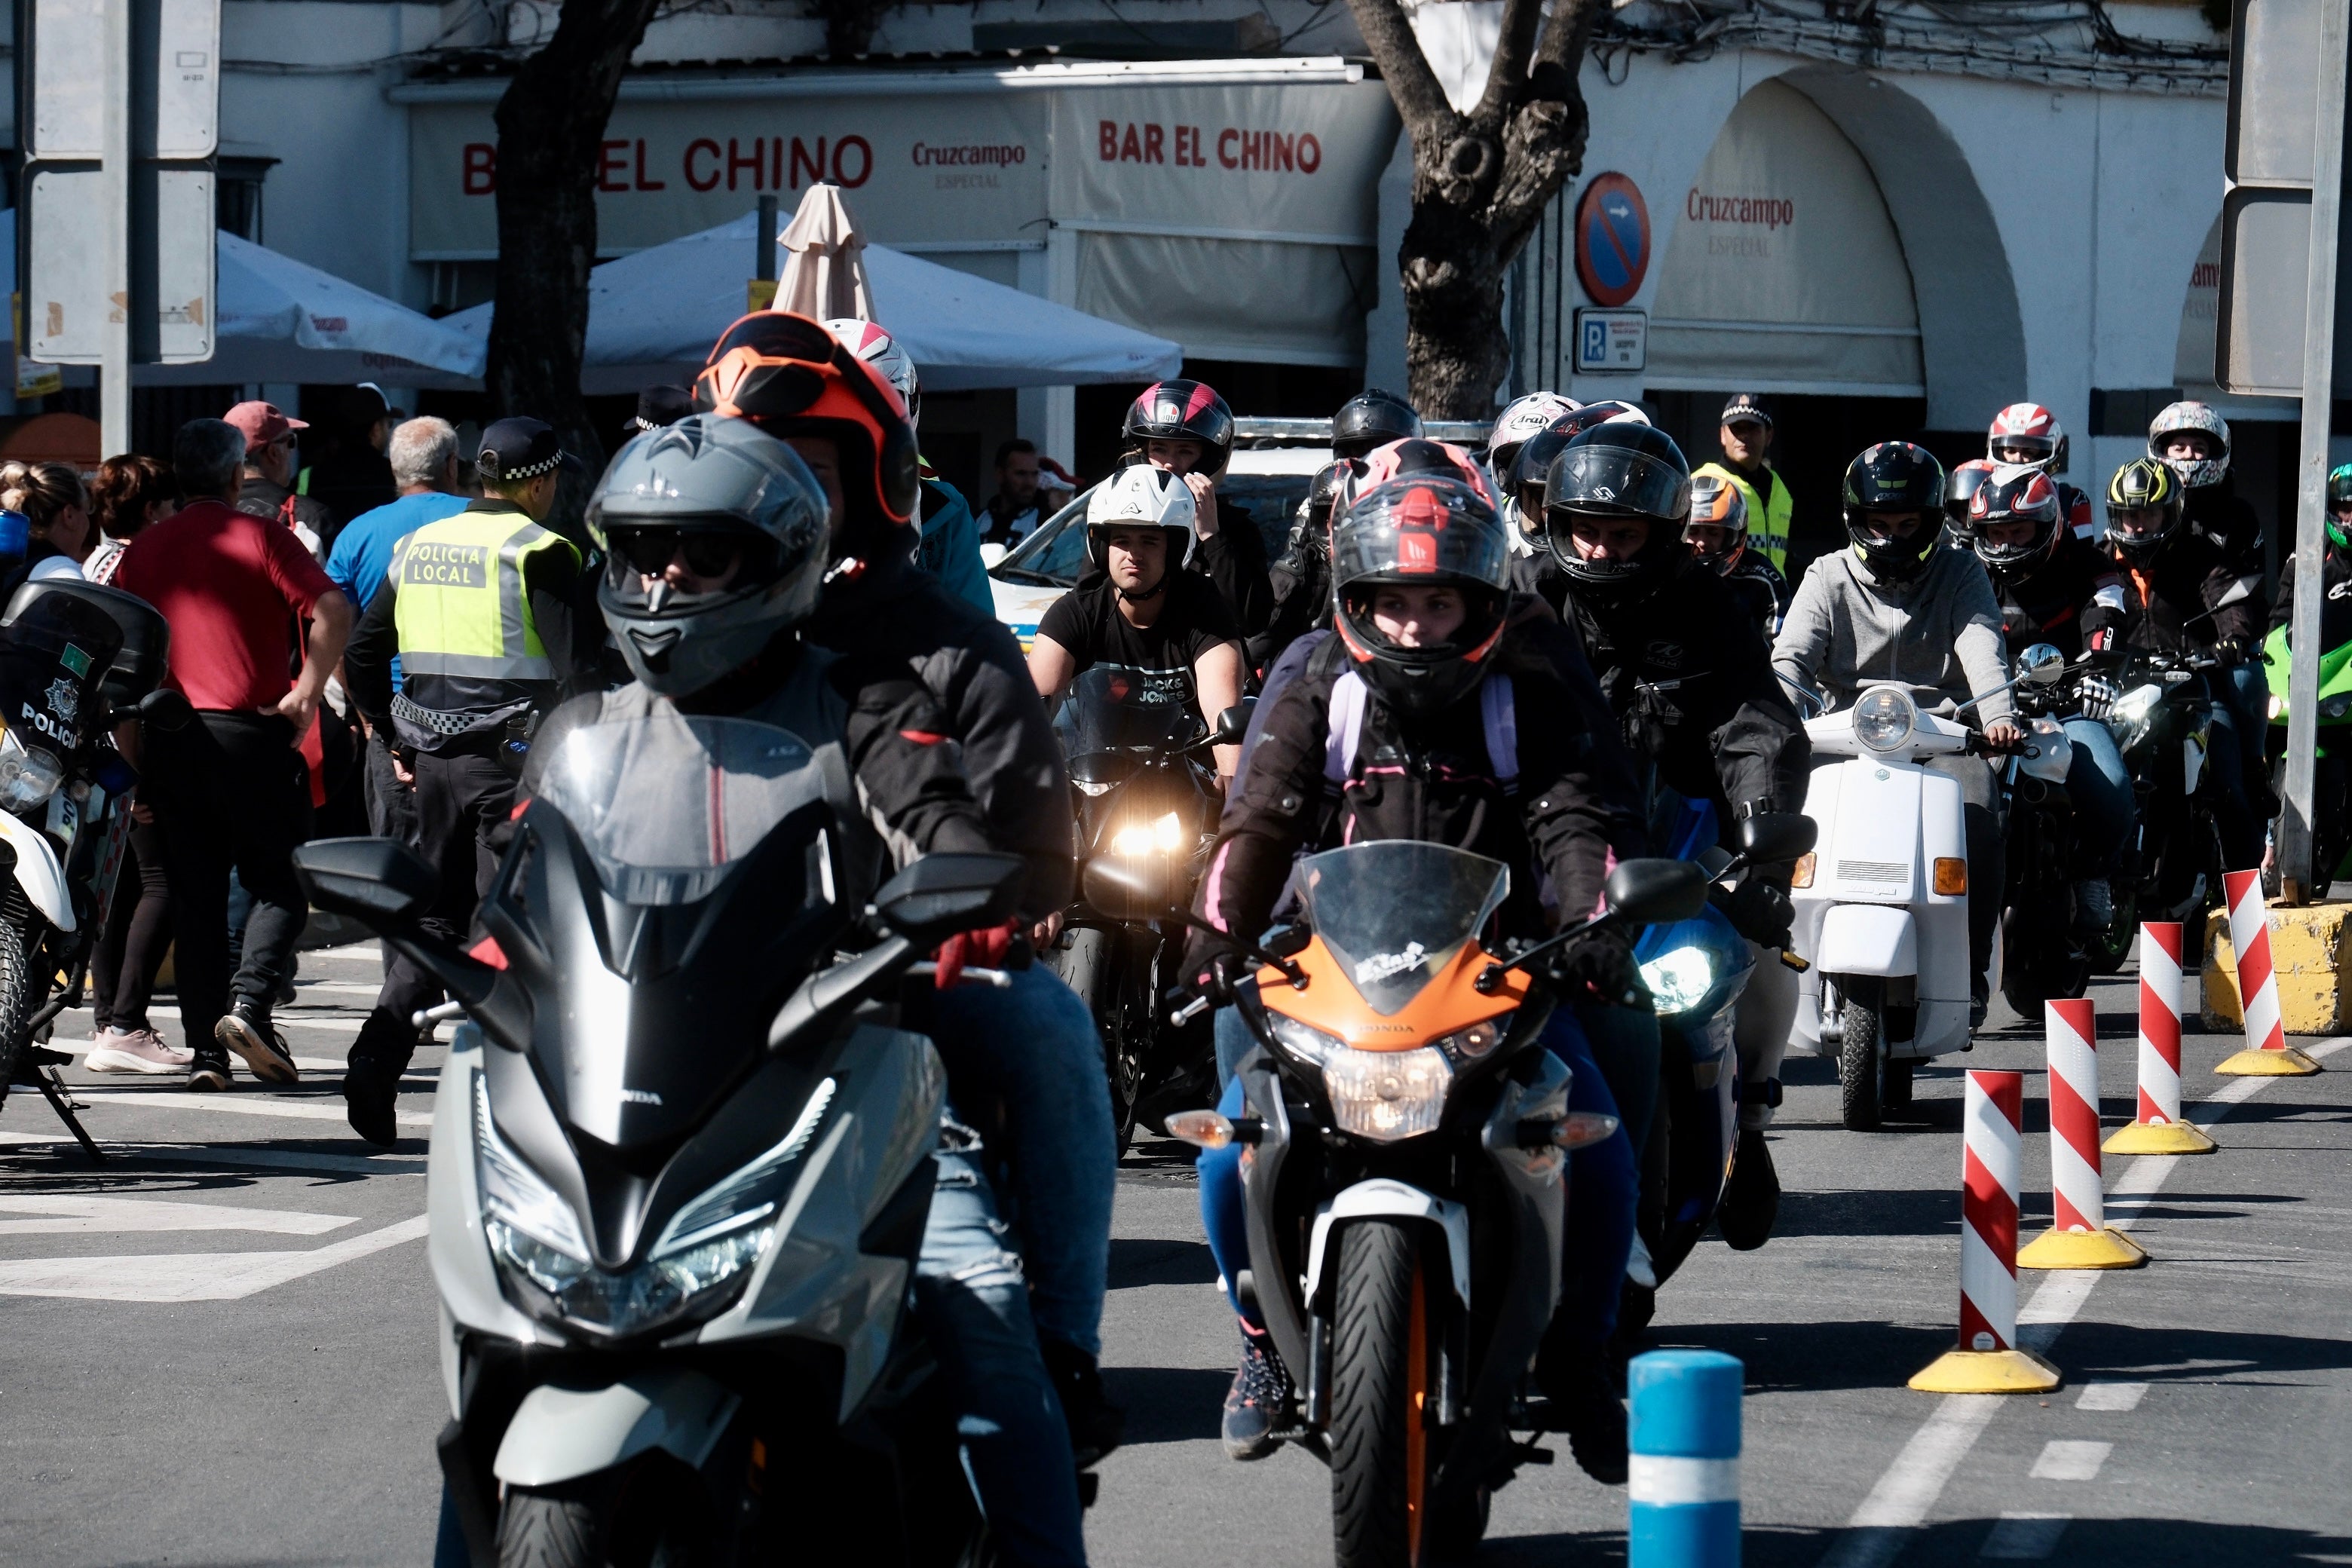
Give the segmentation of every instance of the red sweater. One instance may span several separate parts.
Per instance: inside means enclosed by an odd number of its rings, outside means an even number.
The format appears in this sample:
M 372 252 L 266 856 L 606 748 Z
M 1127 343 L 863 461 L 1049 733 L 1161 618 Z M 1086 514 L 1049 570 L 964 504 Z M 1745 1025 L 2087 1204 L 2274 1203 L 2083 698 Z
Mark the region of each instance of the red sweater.
M 247 711 L 274 709 L 289 691 L 301 658 L 302 623 L 321 595 L 337 590 L 289 528 L 240 512 L 220 500 L 205 498 L 144 531 L 125 549 L 113 583 L 159 608 L 170 626 L 169 678 L 198 710 Z

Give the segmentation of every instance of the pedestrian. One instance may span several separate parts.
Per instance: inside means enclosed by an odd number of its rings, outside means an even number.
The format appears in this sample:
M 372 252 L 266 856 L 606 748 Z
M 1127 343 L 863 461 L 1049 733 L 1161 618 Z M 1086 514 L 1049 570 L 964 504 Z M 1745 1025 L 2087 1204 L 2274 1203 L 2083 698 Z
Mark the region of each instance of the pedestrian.
M 169 518 L 177 509 L 178 502 L 170 470 L 153 458 L 127 454 L 104 460 L 89 488 L 91 517 L 100 538 L 83 565 L 84 575 L 93 583 L 111 584 L 127 543 L 150 526 Z
M 1749 546 L 1769 561 L 1776 572 L 1786 574 L 1793 504 L 1787 484 L 1771 467 L 1768 456 L 1775 437 L 1774 416 L 1769 405 L 1756 393 L 1733 394 L 1721 411 L 1719 435 L 1724 461 L 1702 466 L 1692 478 L 1712 475 L 1731 481 L 1740 492 L 1747 510 Z
M 398 493 L 394 500 L 356 517 L 339 532 L 327 563 L 328 574 L 362 616 L 383 584 L 397 543 L 422 527 L 465 510 L 467 500 L 458 493 L 458 434 L 447 421 L 428 416 L 404 422 L 392 435 L 387 455 Z M 369 830 L 378 836 L 411 841 L 415 827 L 414 797 L 409 786 L 400 782 L 393 767 L 393 735 L 370 728 L 364 782 Z M 395 655 L 389 678 L 397 689 L 401 668 Z
M 981 542 L 1009 548 L 1032 532 L 1050 513 L 1044 502 L 1042 461 L 1035 444 L 1023 437 L 1003 441 L 997 449 L 995 462 L 997 490 L 986 504 L 981 525 Z
M 391 736 L 394 773 L 414 787 L 415 845 L 438 874 L 439 895 L 424 925 L 447 941 L 462 940 L 501 857 L 490 836 L 510 819 L 519 775 L 536 724 L 564 698 L 572 667 L 572 619 L 583 560 L 572 543 L 541 524 L 553 507 L 561 478 L 579 461 L 560 448 L 555 430 L 535 418 L 506 418 L 486 429 L 476 465 L 485 493 L 459 511 L 416 528 L 399 544 L 348 650 L 344 665 L 351 695 L 374 732 Z M 350 1057 L 344 1082 L 348 1121 L 359 1136 L 382 1145 L 395 1142 L 398 1082 L 419 1040 L 412 1016 L 441 1000 L 439 985 L 420 968 L 396 954 Z M 396 689 L 391 673 L 395 652 L 402 667 Z
M 669 384 L 656 384 L 641 390 L 635 414 L 621 429 L 622 444 L 646 431 L 667 427 L 693 413 L 692 394 L 685 387 Z
M 308 911 L 293 874 L 290 852 L 307 835 L 311 808 L 307 767 L 298 747 L 311 725 L 352 627 L 352 608 L 289 529 L 236 509 L 247 457 L 244 433 L 226 421 L 194 419 L 174 437 L 173 469 L 185 504 L 173 517 L 147 527 L 123 552 L 115 584 L 154 605 L 171 627 L 167 677 L 197 711 L 184 729 L 147 735 L 142 793 L 154 809 L 171 890 L 180 1009 L 192 1059 L 187 1087 L 208 1091 L 229 1087 L 231 1049 L 265 1082 L 293 1083 L 299 1074 L 270 1016 Z M 228 974 L 228 881 L 233 869 L 252 900 L 235 976 Z
M 296 433 L 310 427 L 306 422 L 288 416 L 268 402 L 248 401 L 234 405 L 223 418 L 245 436 L 247 448 L 236 509 L 253 516 L 272 519 L 293 531 L 315 560 L 323 560 L 327 543 L 336 531 L 336 518 L 328 506 L 293 489 L 296 462 Z
M 386 456 L 391 435 L 406 416 L 374 383 L 360 383 L 353 390 L 353 398 L 343 403 L 345 417 L 332 421 L 331 438 L 323 453 L 314 456 L 312 466 L 302 470 L 296 489 L 325 506 L 337 524 L 394 500 L 396 487 Z M 334 536 L 331 528 L 321 532 L 325 545 L 331 550 Z
M 79 472 L 69 464 L 50 462 L 29 465 L 12 461 L 0 468 L 0 509 L 19 512 L 27 519 L 28 542 L 23 563 L 0 582 L 0 603 L 25 581 L 58 577 L 81 577 L 80 560 L 90 552 L 93 533 L 88 511 L 89 497 Z

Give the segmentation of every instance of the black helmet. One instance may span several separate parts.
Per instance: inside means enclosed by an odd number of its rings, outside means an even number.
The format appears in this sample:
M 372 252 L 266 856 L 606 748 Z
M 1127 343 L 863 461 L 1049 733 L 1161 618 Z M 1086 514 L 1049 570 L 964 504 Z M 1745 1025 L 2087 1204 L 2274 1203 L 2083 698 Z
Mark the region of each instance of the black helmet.
M 1339 634 L 1358 669 L 1400 712 L 1418 716 L 1438 712 L 1473 690 L 1490 666 L 1489 657 L 1502 634 L 1508 595 L 1509 552 L 1504 525 L 1481 493 L 1465 480 L 1434 473 L 1391 479 L 1355 496 L 1334 525 L 1332 570 Z M 1374 591 L 1385 584 L 1454 587 L 1465 595 L 1467 615 L 1461 627 L 1444 643 L 1406 648 L 1382 634 L 1373 619 Z
M 778 634 L 805 620 L 814 609 L 827 568 L 828 503 L 823 488 L 795 452 L 747 420 L 701 413 L 633 438 L 616 455 L 589 501 L 585 521 L 607 559 L 598 593 L 599 606 L 630 669 L 649 689 L 673 698 L 698 691 L 758 656 Z M 722 588 L 686 595 L 662 580 L 663 569 L 680 551 L 698 574 L 728 577 Z
M 1507 493 L 1531 529 L 1539 528 L 1545 506 L 1545 491 L 1550 467 L 1576 432 L 1560 428 L 1557 423 L 1522 443 L 1509 472 L 1502 478 Z
M 1849 465 L 1843 488 L 1843 518 L 1857 554 L 1882 579 L 1901 580 L 1917 574 L 1937 545 L 1946 489 L 1945 473 L 1937 460 L 1923 447 L 1910 442 L 1883 442 L 1868 447 Z M 1919 513 L 1922 523 L 1912 534 L 1900 538 L 1878 538 L 1865 527 L 1867 515 L 1878 513 Z
M 2184 488 L 2177 470 L 2167 463 L 2153 458 L 2139 458 L 2123 464 L 2112 478 L 2107 491 L 2108 540 L 2119 555 L 2135 566 L 2145 567 L 2182 525 L 2184 515 Z M 2134 520 L 2128 528 L 2121 522 L 2126 516 Z
M 2063 531 L 2063 516 L 2056 487 L 2041 465 L 2000 465 L 1977 486 L 1969 509 L 1973 552 L 1997 581 L 2011 582 L 2029 576 L 2050 557 Z M 2011 522 L 2031 522 L 2036 531 L 2026 542 L 2006 545 L 1993 544 L 1985 531 L 1993 526 Z
M 1421 416 L 1405 399 L 1381 389 L 1369 388 L 1343 404 L 1333 417 L 1331 448 L 1334 458 L 1362 458 L 1377 447 L 1396 440 L 1423 437 L 1425 430 Z
M 1352 482 L 1364 472 L 1364 464 L 1359 459 L 1340 459 L 1318 471 L 1300 507 L 1300 518 L 1304 526 L 1301 537 L 1307 549 L 1317 557 L 1327 557 L 1335 506 L 1345 498 Z
M 1129 408 L 1123 426 L 1123 437 L 1130 453 L 1142 453 L 1146 442 L 1152 439 L 1192 440 L 1202 444 L 1202 455 L 1193 471 L 1213 479 L 1224 469 L 1234 441 L 1234 418 L 1224 400 L 1205 384 L 1181 378 L 1160 382 L 1146 389 Z
M 1649 425 L 1610 419 L 1573 435 L 1555 458 L 1545 479 L 1544 540 L 1575 586 L 1616 599 L 1662 578 L 1676 557 L 1690 506 L 1691 477 L 1684 454 L 1669 436 Z M 1643 548 L 1630 561 L 1590 560 L 1579 554 L 1570 536 L 1576 516 L 1643 520 L 1652 524 Z

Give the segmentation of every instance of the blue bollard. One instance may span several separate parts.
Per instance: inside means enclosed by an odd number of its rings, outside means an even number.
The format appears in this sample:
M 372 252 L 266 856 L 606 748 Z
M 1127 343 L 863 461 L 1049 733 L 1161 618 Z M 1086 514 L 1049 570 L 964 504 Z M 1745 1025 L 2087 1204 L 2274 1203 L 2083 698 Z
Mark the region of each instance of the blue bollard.
M 1661 1351 L 1639 1356 L 1630 1365 L 1629 1568 L 1733 1568 L 1741 1561 L 1738 1466 L 1743 1365 L 1737 1358 L 1715 1351 Z

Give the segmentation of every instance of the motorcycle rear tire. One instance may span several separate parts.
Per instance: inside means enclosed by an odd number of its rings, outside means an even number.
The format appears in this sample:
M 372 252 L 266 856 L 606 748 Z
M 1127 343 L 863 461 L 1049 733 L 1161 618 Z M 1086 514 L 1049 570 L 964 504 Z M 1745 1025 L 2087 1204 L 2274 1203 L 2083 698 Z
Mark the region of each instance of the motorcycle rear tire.
M 2114 884 L 2114 914 L 2106 928 L 2090 936 L 2084 944 L 2090 973 L 2101 976 L 2119 973 L 2138 934 L 2137 889 L 2116 879 Z
M 1881 1010 L 1875 1004 L 1847 996 L 1843 1006 L 1843 1031 L 1840 1047 L 1841 1125 L 1847 1131 L 1877 1131 L 1882 1124 L 1885 1063 L 1882 1047 L 1883 1026 Z
M 1117 933 L 1089 925 L 1071 928 L 1065 937 L 1066 948 L 1057 955 L 1056 971 L 1093 1017 L 1104 1049 L 1105 1073 L 1115 1132 L 1117 1153 L 1123 1156 L 1130 1144 L 1136 1123 L 1136 1100 L 1141 1084 L 1131 1057 L 1122 1049 L 1126 1033 L 1114 954 Z
M 1429 1306 L 1432 1282 L 1413 1229 L 1398 1221 L 1365 1218 L 1342 1231 L 1333 1346 L 1329 1438 L 1336 1568 L 1412 1568 L 1424 1560 L 1423 1542 L 1430 1533 L 1429 1503 L 1439 1460 L 1433 1381 L 1438 1366 Z M 1454 1539 L 1447 1545 L 1458 1552 L 1469 1544 Z

